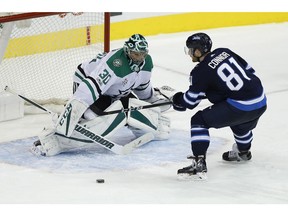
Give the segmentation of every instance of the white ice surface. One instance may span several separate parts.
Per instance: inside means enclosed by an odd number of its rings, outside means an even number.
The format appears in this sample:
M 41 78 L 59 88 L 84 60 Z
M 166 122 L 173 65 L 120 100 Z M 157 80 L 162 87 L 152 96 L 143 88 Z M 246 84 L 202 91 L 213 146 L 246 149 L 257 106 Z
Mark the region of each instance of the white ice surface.
M 154 212 L 154 204 L 189 204 L 184 206 L 158 205 L 155 210 L 172 215 L 191 214 L 204 214 L 208 211 L 212 215 L 218 213 L 222 215 L 249 214 L 249 207 L 230 205 L 220 209 L 218 205 L 209 206 L 203 211 L 192 211 L 203 207 L 195 204 L 287 204 L 288 200 L 288 142 L 286 138 L 288 131 L 287 115 L 288 81 L 288 41 L 288 23 L 281 23 L 207 30 L 214 43 L 213 47 L 228 47 L 246 59 L 254 68 L 261 79 L 266 91 L 268 100 L 268 109 L 259 122 L 258 126 L 254 131 L 254 139 L 252 148 L 253 160 L 244 164 L 231 164 L 221 161 L 222 153 L 230 149 L 233 142 L 233 136 L 229 129 L 210 130 L 212 141 L 207 155 L 208 177 L 207 182 L 200 182 L 178 181 L 176 175 L 177 170 L 190 163 L 184 158 L 190 153 L 189 133 L 190 117 L 200 109 L 210 104 L 204 100 L 195 110 L 183 112 L 168 111 L 167 115 L 171 118 L 173 137 L 167 144 L 167 148 L 160 141 L 159 148 L 155 142 L 142 147 L 129 155 L 120 157 L 109 152 L 96 149 L 95 155 L 89 151 L 71 154 L 66 154 L 45 160 L 35 158 L 27 152 L 30 145 L 24 142 L 28 138 L 36 136 L 50 120 L 49 116 L 45 114 L 37 115 L 27 115 L 21 119 L 0 123 L 0 147 L 2 155 L 0 159 L 0 203 L 4 204 L 152 204 L 152 209 L 143 205 L 106 205 L 86 206 L 81 208 L 64 205 L 64 212 L 73 209 L 71 213 L 77 215 L 92 209 L 96 216 L 98 210 L 123 215 L 133 209 L 133 215 Z M 150 47 L 150 53 L 153 57 L 155 66 L 153 80 L 154 86 L 168 85 L 178 90 L 184 91 L 189 87 L 188 76 L 194 65 L 189 58 L 183 51 L 186 39 L 192 32 L 147 37 Z M 265 205 L 255 209 L 272 215 L 278 210 L 287 212 L 286 205 L 269 208 Z M 36 212 L 53 212 L 54 205 L 40 206 Z M 112 48 L 122 46 L 123 41 L 112 42 Z M 96 178 L 105 178 L 105 184 L 95 184 Z M 23 139 L 23 147 L 19 142 L 15 144 L 15 139 Z M 7 205 L 5 209 L 12 209 L 11 205 Z M 28 210 L 26 206 L 22 210 Z

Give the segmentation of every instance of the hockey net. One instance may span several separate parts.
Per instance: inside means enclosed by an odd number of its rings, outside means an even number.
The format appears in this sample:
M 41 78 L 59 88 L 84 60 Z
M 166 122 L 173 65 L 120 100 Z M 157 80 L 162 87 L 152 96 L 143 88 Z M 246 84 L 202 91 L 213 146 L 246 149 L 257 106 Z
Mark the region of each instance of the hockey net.
M 94 58 L 100 52 L 109 50 L 109 27 L 110 17 L 109 13 L 96 13 L 92 12 L 76 13 L 56 13 L 5 13 L 0 14 L 0 91 L 7 86 L 21 93 L 27 97 L 43 105 L 50 104 L 59 104 L 63 105 L 72 96 L 73 86 L 73 74 L 78 65 L 82 62 Z

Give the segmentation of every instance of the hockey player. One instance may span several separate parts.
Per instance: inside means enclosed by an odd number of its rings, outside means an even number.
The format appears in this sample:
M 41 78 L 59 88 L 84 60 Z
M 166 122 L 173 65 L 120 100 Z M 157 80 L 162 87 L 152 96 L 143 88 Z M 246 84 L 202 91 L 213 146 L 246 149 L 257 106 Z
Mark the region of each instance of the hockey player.
M 33 154 L 45 156 L 52 156 L 60 153 L 66 151 L 84 146 L 91 141 L 86 139 L 79 134 L 74 129 L 78 123 L 86 127 L 93 132 L 102 136 L 109 137 L 113 135 L 121 127 L 128 126 L 133 132 L 137 136 L 150 132 L 154 133 L 154 139 L 160 140 L 169 138 L 170 128 L 170 120 L 160 112 L 170 108 L 169 106 L 138 110 L 136 114 L 130 111 L 107 115 L 101 115 L 102 111 L 120 110 L 124 108 L 141 106 L 166 100 L 160 93 L 153 88 L 150 80 L 153 67 L 152 59 L 148 52 L 148 44 L 145 38 L 140 34 L 134 34 L 125 42 L 123 48 L 113 50 L 107 53 L 98 54 L 96 58 L 79 65 L 74 76 L 73 96 L 67 103 L 64 110 L 60 115 L 54 127 L 46 129 L 39 135 L 39 140 L 34 143 L 31 149 Z
M 205 159 L 210 140 L 209 132 L 209 128 L 217 128 L 230 127 L 233 133 L 235 141 L 231 151 L 223 152 L 222 159 L 226 161 L 247 161 L 251 159 L 252 155 L 250 150 L 253 137 L 252 130 L 255 128 L 260 117 L 266 111 L 266 97 L 260 79 L 256 76 L 253 68 L 241 57 L 229 49 L 225 48 L 218 48 L 211 52 L 212 42 L 209 36 L 204 33 L 197 33 L 190 36 L 186 41 L 186 50 L 193 62 L 199 62 L 190 73 L 190 87 L 185 93 L 179 92 L 173 96 L 173 108 L 178 111 L 183 111 L 194 108 L 199 104 L 201 100 L 207 98 L 213 105 L 203 110 L 197 112 L 191 119 L 191 144 L 193 156 L 187 158 L 192 160 L 193 164 L 178 170 L 178 175 L 182 177 L 202 178 L 206 178 L 207 167 Z

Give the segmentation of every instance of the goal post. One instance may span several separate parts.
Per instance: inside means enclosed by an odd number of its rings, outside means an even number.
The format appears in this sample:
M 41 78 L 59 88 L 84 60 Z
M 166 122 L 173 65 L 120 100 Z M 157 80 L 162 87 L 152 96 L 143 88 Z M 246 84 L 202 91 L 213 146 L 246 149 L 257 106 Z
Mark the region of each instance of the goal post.
M 110 48 L 110 13 L 106 12 L 79 12 L 75 13 L 69 12 L 33 12 L 29 13 L 0 13 L 0 91 L 9 86 L 41 104 L 64 104 L 72 96 L 73 84 L 73 75 L 78 65 L 84 61 L 94 58 L 100 52 L 108 52 Z

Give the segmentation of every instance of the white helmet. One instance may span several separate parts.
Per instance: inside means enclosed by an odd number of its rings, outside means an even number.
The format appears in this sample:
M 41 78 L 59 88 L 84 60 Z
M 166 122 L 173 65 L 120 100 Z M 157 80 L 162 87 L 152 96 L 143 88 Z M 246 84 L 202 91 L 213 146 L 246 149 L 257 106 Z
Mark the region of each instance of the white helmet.
M 148 43 L 145 38 L 145 37 L 140 34 L 134 34 L 125 42 L 123 47 L 126 54 L 133 62 L 135 64 L 140 65 L 145 59 L 149 51 L 148 47 Z

